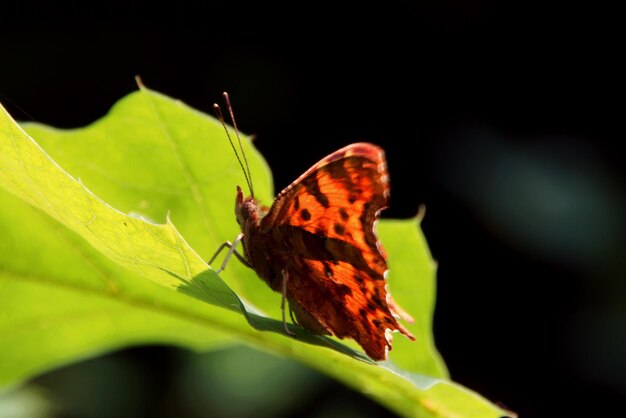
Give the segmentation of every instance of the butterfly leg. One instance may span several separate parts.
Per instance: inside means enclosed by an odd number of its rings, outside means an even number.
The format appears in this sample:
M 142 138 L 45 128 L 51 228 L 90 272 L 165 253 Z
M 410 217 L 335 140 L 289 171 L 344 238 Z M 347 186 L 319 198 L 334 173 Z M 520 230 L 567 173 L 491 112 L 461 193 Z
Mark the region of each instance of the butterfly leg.
M 287 334 L 292 336 L 296 336 L 296 334 L 289 330 L 286 320 L 285 309 L 287 289 L 288 274 L 286 270 L 282 270 L 282 297 L 281 306 L 282 318 L 284 329 Z
M 295 314 L 293 310 L 290 305 L 289 309 L 289 313 L 292 323 L 299 325 L 300 325 L 295 316 Z
M 238 258 L 241 263 L 250 268 L 252 268 L 252 266 L 245 257 L 240 254 L 236 251 L 236 247 L 243 238 L 243 233 L 240 233 L 236 238 L 233 243 L 227 241 L 220 245 L 220 246 L 211 258 L 208 263 L 210 266 L 215 259 L 222 250 L 227 247 L 229 250 L 225 257 L 223 262 L 219 269 L 215 272 L 219 274 L 219 273 L 224 270 L 231 256 L 234 255 Z

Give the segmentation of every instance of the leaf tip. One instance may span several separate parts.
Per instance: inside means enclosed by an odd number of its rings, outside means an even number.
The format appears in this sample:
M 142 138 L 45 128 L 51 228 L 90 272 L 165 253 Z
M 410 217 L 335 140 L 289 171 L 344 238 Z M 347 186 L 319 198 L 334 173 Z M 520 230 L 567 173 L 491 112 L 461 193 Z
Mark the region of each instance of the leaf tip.
M 421 224 L 426 214 L 426 205 L 424 204 L 420 204 L 417 212 L 413 217 L 417 222 L 419 224 Z
M 136 74 L 138 75 L 135 75 L 135 81 L 139 89 L 142 90 L 146 89 L 145 85 L 142 80 L 140 75 Z

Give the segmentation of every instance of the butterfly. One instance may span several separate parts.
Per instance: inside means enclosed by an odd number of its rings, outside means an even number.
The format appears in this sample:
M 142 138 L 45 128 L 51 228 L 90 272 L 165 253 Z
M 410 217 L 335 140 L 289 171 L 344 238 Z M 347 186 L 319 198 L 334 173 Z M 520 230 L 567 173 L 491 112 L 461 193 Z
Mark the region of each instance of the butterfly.
M 386 275 L 388 270 L 385 251 L 376 236 L 375 229 L 380 211 L 389 205 L 389 179 L 384 151 L 378 146 L 368 143 L 353 143 L 330 154 L 314 165 L 278 194 L 270 208 L 263 206 L 255 199 L 245 156 L 239 142 L 245 165 L 237 155 L 251 193 L 245 197 L 240 186 L 236 187 L 235 214 L 242 231 L 234 241 L 223 243 L 209 262 L 210 265 L 224 247 L 229 250 L 219 271 L 223 270 L 232 254 L 251 269 L 274 290 L 282 294 L 282 318 L 286 333 L 293 334 L 288 328 L 285 316 L 285 301 L 287 299 L 292 320 L 311 332 L 355 340 L 373 360 L 385 360 L 391 347 L 391 333 L 397 330 L 413 341 L 413 336 L 396 318 L 412 323 L 412 318 L 394 302 L 387 289 Z M 239 137 L 228 95 L 224 93 L 237 138 Z M 243 245 L 243 255 L 236 251 L 237 244 Z M 222 122 L 224 120 L 218 105 L 214 105 Z M 233 150 L 237 153 L 233 142 L 229 137 Z

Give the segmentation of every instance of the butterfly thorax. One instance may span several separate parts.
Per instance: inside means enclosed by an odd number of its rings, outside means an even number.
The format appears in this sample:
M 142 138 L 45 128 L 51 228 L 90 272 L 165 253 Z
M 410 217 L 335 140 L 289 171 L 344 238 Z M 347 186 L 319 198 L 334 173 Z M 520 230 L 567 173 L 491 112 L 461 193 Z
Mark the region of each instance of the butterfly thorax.
M 267 207 L 261 205 L 251 196 L 244 197 L 241 188 L 237 186 L 237 191 L 235 208 L 236 218 L 241 228 L 243 235 L 242 242 L 245 256 L 248 262 L 261 278 L 267 282 L 272 289 L 278 289 L 280 276 L 279 265 L 272 260 L 273 254 L 271 250 L 271 237 L 261 228 L 261 221 L 268 211 Z

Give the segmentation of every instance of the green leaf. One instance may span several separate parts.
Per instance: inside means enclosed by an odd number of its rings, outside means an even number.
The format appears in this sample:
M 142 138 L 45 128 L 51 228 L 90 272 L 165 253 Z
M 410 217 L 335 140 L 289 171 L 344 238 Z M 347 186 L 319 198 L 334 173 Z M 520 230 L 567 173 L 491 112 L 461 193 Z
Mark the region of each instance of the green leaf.
M 37 124 L 25 124 L 26 133 L 0 108 L 0 226 L 0 336 L 0 386 L 11 386 L 43 371 L 109 350 L 134 344 L 167 343 L 204 351 L 227 344 L 240 343 L 293 358 L 340 380 L 405 416 L 497 417 L 507 414 L 480 396 L 447 380 L 447 371 L 434 346 L 431 327 L 435 287 L 435 268 L 416 220 L 390 221 L 380 223 L 380 235 L 390 257 L 390 286 L 395 298 L 417 320 L 409 327 L 418 340 L 412 343 L 397 334 L 389 361 L 374 365 L 353 342 L 317 336 L 295 327 L 297 338 L 284 336 L 280 319 L 280 296 L 269 289 L 254 273 L 233 259 L 219 277 L 204 263 L 224 240 L 232 240 L 239 232 L 234 217 L 235 185 L 246 185 L 220 124 L 212 118 L 157 93 L 143 89 L 124 98 L 102 119 L 82 129 L 60 130 Z M 268 205 L 272 198 L 271 176 L 263 159 L 244 136 L 244 147 L 251 167 L 256 195 Z

